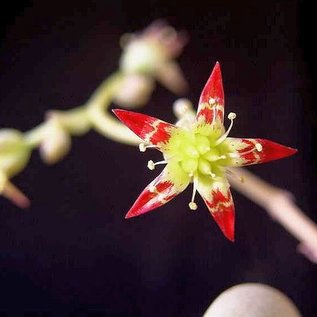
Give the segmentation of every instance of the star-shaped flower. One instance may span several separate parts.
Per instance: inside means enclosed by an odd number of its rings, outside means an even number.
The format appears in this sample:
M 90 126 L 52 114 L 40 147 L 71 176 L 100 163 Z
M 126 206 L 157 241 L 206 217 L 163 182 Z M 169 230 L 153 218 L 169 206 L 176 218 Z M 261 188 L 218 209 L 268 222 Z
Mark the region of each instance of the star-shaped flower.
M 201 195 L 214 219 L 228 240 L 234 241 L 234 206 L 226 175 L 230 171 L 226 168 L 262 163 L 293 155 L 297 150 L 265 139 L 237 138 L 228 137 L 236 115 L 235 113 L 229 113 L 228 118 L 231 122 L 229 128 L 225 132 L 224 123 L 224 96 L 221 72 L 219 63 L 216 64 L 201 94 L 195 121 L 190 128 L 179 127 L 147 115 L 118 109 L 113 110 L 117 117 L 145 142 L 140 145 L 140 150 L 144 151 L 148 148 L 155 148 L 163 153 L 164 160 L 156 163 L 149 161 L 148 168 L 152 170 L 158 164 L 167 164 L 161 174 L 150 183 L 142 192 L 128 212 L 126 218 L 138 216 L 163 205 L 180 193 L 191 183 L 193 183 L 193 194 L 189 207 L 193 210 L 198 209 L 194 201 L 196 190 Z

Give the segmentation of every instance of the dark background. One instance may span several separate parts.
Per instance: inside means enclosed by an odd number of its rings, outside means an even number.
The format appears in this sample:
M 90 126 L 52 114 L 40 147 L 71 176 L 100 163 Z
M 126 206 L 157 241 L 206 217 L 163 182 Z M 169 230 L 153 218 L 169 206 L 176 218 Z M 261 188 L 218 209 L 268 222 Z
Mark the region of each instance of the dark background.
M 187 206 L 191 194 L 190 189 L 157 211 L 138 218 L 124 220 L 124 215 L 139 193 L 157 173 L 146 169 L 147 159 L 160 157 L 156 152 L 140 154 L 137 149 L 112 142 L 93 132 L 74 140 L 72 151 L 65 160 L 52 167 L 44 166 L 35 150 L 28 168 L 13 180 L 32 200 L 31 209 L 22 212 L 1 197 L 0 204 L 0 311 L 12 316 L 14 312 L 34 313 L 29 316 L 61 316 L 71 313 L 78 316 L 201 316 L 213 299 L 226 288 L 242 282 L 262 282 L 281 289 L 295 302 L 305 317 L 317 316 L 317 288 L 316 267 L 296 252 L 297 241 L 268 217 L 265 211 L 237 193 L 233 193 L 237 212 L 236 241 L 233 245 L 222 236 L 200 199 L 198 212 L 190 212 Z M 313 145 L 313 129 L 316 125 L 316 114 L 314 106 L 316 78 L 315 23 L 314 11 L 309 1 L 221 1 L 207 3 L 176 1 L 24 1 L 17 7 L 2 8 L 0 48 L 0 127 L 13 127 L 25 131 L 42 121 L 45 111 L 52 109 L 67 109 L 84 103 L 97 85 L 117 67 L 120 54 L 119 39 L 121 34 L 142 29 L 155 19 L 165 17 L 175 28 L 188 30 L 190 41 L 179 61 L 192 88 L 187 95 L 195 104 L 216 60 L 221 61 L 226 97 L 226 110 L 237 112 L 238 117 L 231 135 L 268 138 L 299 149 L 299 153 L 291 158 L 251 168 L 254 172 L 276 185 L 290 190 L 297 198 L 297 204 L 317 222 L 314 192 L 316 185 Z M 159 85 L 144 112 L 172 122 L 171 104 L 177 98 Z

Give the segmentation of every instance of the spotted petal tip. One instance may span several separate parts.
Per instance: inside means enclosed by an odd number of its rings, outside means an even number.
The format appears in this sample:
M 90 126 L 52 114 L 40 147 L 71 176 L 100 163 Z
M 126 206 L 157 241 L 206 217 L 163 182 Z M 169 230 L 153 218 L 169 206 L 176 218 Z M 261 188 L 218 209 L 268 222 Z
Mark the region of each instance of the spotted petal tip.
M 156 145 L 161 142 L 163 143 L 169 140 L 171 130 L 175 128 L 175 126 L 154 117 L 139 113 L 135 112 L 118 109 L 114 109 L 113 112 L 126 126 L 147 143 L 150 143 Z
M 258 139 L 258 142 L 262 144 L 264 155 L 264 160 L 265 162 L 279 159 L 290 156 L 296 153 L 298 149 L 291 148 L 269 140 L 263 139 Z
M 202 120 L 207 123 L 211 123 L 218 119 L 222 124 L 224 115 L 224 93 L 222 81 L 222 76 L 219 62 L 217 62 L 213 69 L 213 70 L 202 92 L 199 100 L 199 104 L 197 112 L 197 119 Z
M 126 219 L 130 218 L 135 217 L 148 212 L 159 207 L 173 199 L 177 195 L 186 188 L 187 184 L 183 184 L 181 187 L 177 187 L 172 181 L 168 179 L 166 167 L 158 177 L 153 180 L 142 192 L 126 215 L 125 217 Z
M 211 192 L 212 200 L 210 201 L 205 200 L 213 218 L 227 239 L 233 242 L 234 240 L 234 231 L 235 215 L 234 206 L 230 190 L 229 191 L 229 187 L 226 192 L 217 188 Z
M 227 239 L 233 242 L 234 242 L 234 232 L 235 234 L 234 227 L 235 217 L 234 210 L 227 208 L 229 209 L 225 209 L 217 211 L 213 213 L 212 214 L 213 218 Z
M 204 103 L 208 103 L 210 100 L 210 98 L 213 98 L 217 103 L 222 104 L 224 103 L 224 93 L 222 81 L 222 77 L 221 70 L 219 62 L 218 61 L 215 65 L 209 78 L 205 85 L 200 97 L 199 104 Z
M 234 242 L 234 232 L 235 214 L 234 205 L 232 197 L 230 190 L 230 186 L 226 179 L 222 179 L 215 181 L 204 181 L 197 183 L 197 189 L 207 206 L 213 218 L 227 239 Z
M 235 158 L 230 161 L 230 166 L 242 166 L 263 163 L 287 157 L 292 155 L 296 153 L 298 149 L 291 148 L 269 140 L 265 139 L 257 139 L 231 138 L 227 138 L 226 142 L 231 150 L 235 152 Z

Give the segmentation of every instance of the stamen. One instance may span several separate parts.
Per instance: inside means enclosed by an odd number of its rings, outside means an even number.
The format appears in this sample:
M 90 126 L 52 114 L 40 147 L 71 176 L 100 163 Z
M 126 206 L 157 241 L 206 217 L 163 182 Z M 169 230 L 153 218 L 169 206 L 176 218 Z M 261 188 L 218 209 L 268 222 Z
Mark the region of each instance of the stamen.
M 262 145 L 260 143 L 256 143 L 258 144 L 255 144 L 255 146 L 258 152 L 261 152 L 263 149 Z
M 141 152 L 145 152 L 146 150 L 146 145 L 144 143 L 140 143 L 139 146 L 139 151 Z
M 223 159 L 227 159 L 227 155 L 222 155 L 212 154 L 213 153 L 205 155 L 205 157 L 208 161 L 213 162 L 218 161 Z M 229 155 L 228 155 L 229 157 L 231 156 Z
M 149 160 L 147 164 L 148 169 L 153 170 L 155 169 L 155 163 L 151 160 Z
M 230 120 L 234 120 L 236 117 L 236 113 L 232 112 L 231 111 L 228 115 L 228 119 Z
M 147 150 L 145 149 L 152 148 L 157 148 L 157 146 L 155 145 L 149 144 L 151 145 L 146 145 L 145 143 L 141 143 L 140 142 L 139 147 L 140 152 L 144 152 Z
M 213 178 L 216 178 L 216 174 L 212 172 L 210 172 L 209 176 L 210 174 L 211 178 L 215 179 Z
M 256 143 L 253 148 L 250 149 L 246 151 L 242 152 L 238 153 L 240 154 L 235 153 L 231 153 L 227 154 L 230 158 L 238 158 L 240 157 L 248 154 L 254 152 L 254 150 L 259 151 L 257 152 L 261 152 L 263 149 L 262 145 L 260 143 Z
M 219 145 L 220 144 L 226 139 L 230 132 L 233 126 L 233 121 L 236 117 L 236 114 L 232 112 L 230 112 L 228 116 L 228 118 L 231 122 L 230 121 L 230 125 L 227 131 L 216 141 L 215 146 Z
M 196 186 L 196 182 L 194 180 L 193 185 L 193 191 L 191 200 L 189 204 L 189 208 L 192 210 L 196 210 L 197 208 L 197 204 L 194 202 L 195 196 L 197 190 Z
M 155 162 L 155 163 L 151 160 L 149 160 L 147 165 L 148 169 L 153 170 L 154 170 L 156 165 L 165 164 L 167 164 L 167 161 L 164 160 L 164 161 Z
M 216 104 L 214 103 L 216 102 L 214 98 L 210 98 L 208 102 L 210 105 Z
M 190 202 L 189 204 L 189 208 L 192 210 L 197 210 L 197 208 L 198 208 L 196 203 L 194 202 Z

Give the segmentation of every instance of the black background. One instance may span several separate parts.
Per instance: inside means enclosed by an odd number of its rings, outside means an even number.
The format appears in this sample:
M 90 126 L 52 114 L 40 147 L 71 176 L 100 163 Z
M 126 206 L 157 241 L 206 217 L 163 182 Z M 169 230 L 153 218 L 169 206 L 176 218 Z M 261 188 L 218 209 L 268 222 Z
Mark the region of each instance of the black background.
M 0 313 L 32 313 L 36 316 L 69 316 L 104 316 L 201 316 L 213 299 L 226 288 L 242 282 L 260 282 L 275 286 L 287 294 L 307 317 L 317 315 L 316 285 L 316 267 L 296 252 L 297 241 L 268 217 L 265 211 L 237 193 L 233 193 L 236 207 L 236 241 L 233 245 L 223 237 L 200 199 L 198 212 L 189 212 L 187 205 L 191 194 L 189 189 L 165 206 L 154 212 L 138 218 L 124 220 L 124 215 L 141 190 L 157 174 L 146 169 L 147 160 L 161 157 L 153 152 L 139 153 L 137 149 L 113 142 L 92 131 L 83 137 L 73 140 L 72 151 L 65 160 L 52 167 L 44 166 L 35 150 L 29 166 L 13 180 L 32 200 L 31 209 L 22 212 L 1 197 L 0 204 Z M 288 189 L 296 196 L 298 205 L 317 221 L 314 193 L 316 185 L 313 145 L 313 130 L 316 125 L 315 99 L 316 55 L 314 30 L 315 22 L 314 11 L 309 1 L 211 1 L 207 3 L 176 1 L 24 1 L 17 7 L 2 8 L 2 23 L 0 43 L 0 127 L 13 127 L 25 131 L 42 121 L 45 111 L 52 109 L 67 109 L 84 103 L 97 85 L 117 67 L 120 54 L 119 39 L 121 34 L 142 29 L 155 19 L 165 17 L 175 28 L 188 30 L 190 41 L 179 61 L 191 88 L 187 95 L 195 104 L 215 62 L 219 60 L 222 66 L 227 110 L 239 114 L 231 135 L 268 138 L 299 149 L 299 153 L 291 158 L 251 168 L 254 172 L 276 185 Z M 170 107 L 176 97 L 159 85 L 149 104 L 143 111 L 171 122 L 175 120 Z

